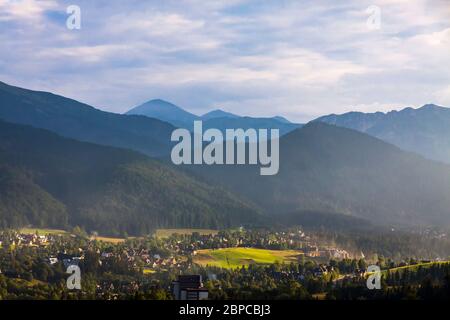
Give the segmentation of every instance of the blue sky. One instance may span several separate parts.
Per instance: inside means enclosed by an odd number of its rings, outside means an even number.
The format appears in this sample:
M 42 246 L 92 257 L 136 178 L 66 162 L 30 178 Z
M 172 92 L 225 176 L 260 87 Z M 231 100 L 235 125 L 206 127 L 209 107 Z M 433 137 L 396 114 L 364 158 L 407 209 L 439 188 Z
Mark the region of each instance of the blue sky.
M 417 107 L 427 103 L 450 106 L 450 4 L 449 0 L 309 1 L 180 0 L 148 1 L 113 1 L 0 0 L 0 80 L 14 85 L 61 94 L 112 112 L 123 112 L 149 99 L 160 98 L 171 101 L 198 115 L 218 107 L 234 113 L 258 116 L 282 115 L 296 121 L 306 121 L 321 115 L 355 110 L 367 112 L 392 110 L 408 106 Z M 73 4 L 81 7 L 81 30 L 66 29 L 66 7 Z M 380 29 L 374 29 L 366 24 L 370 14 L 366 9 L 373 4 L 380 9 Z

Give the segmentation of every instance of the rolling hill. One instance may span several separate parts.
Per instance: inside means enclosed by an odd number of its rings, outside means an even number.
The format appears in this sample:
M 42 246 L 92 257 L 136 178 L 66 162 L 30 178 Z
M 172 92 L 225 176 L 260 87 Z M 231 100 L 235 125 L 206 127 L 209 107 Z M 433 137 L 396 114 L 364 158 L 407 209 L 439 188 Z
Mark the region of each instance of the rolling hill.
M 315 120 L 326 123 L 353 129 L 372 135 L 408 151 L 412 151 L 422 155 L 428 158 L 445 162 L 450 164 L 450 108 L 441 107 L 435 105 L 429 104 L 417 109 L 408 108 L 398 111 L 370 113 L 351 112 L 340 115 L 330 115 L 321 117 Z
M 273 176 L 259 176 L 259 166 L 204 166 L 190 167 L 206 178 L 221 184 L 250 199 L 268 213 L 273 215 L 307 211 L 318 212 L 334 212 L 370 220 L 374 224 L 418 225 L 423 224 L 450 224 L 450 166 L 429 160 L 415 154 L 407 152 L 373 137 L 356 131 L 319 122 L 313 122 L 302 128 L 289 133 L 280 139 L 280 169 L 278 174 Z
M 37 227 L 47 227 L 60 228 L 77 225 L 109 235 L 121 235 L 125 233 L 136 235 L 147 233 L 157 228 L 180 227 L 213 228 L 259 224 L 263 219 L 254 207 L 223 189 L 209 185 L 133 151 L 87 143 L 61 137 L 49 131 L 0 121 L 0 227 L 21 227 L 30 224 Z
M 170 152 L 170 135 L 175 127 L 159 120 L 141 116 L 129 116 L 101 111 L 83 103 L 47 92 L 34 91 L 11 86 L 0 82 L 0 118 L 8 122 L 28 125 L 53 131 L 63 136 L 83 141 L 131 149 L 142 152 L 151 156 L 162 156 Z

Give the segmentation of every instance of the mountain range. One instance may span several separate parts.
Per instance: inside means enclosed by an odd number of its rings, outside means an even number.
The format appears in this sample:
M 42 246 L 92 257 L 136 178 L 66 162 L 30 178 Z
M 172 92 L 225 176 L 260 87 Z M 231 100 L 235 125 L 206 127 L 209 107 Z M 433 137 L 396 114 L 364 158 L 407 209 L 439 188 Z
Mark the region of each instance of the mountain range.
M 321 117 L 315 120 L 360 131 L 379 138 L 385 141 L 393 144 L 405 150 L 412 151 L 431 159 L 450 163 L 450 109 L 432 104 L 427 104 L 418 109 L 414 109 L 409 107 L 398 111 L 369 113 L 351 112 L 340 115 L 333 114 Z
M 288 214 L 307 211 L 326 212 L 334 212 L 370 220 L 377 224 L 407 225 L 450 224 L 450 166 L 429 160 L 413 153 L 404 151 L 392 145 L 370 136 L 353 130 L 319 122 L 311 122 L 300 129 L 294 130 L 280 139 L 280 168 L 278 174 L 273 176 L 259 176 L 259 166 L 192 166 L 191 169 L 202 175 L 212 183 L 220 184 L 258 204 L 260 208 L 270 214 Z
M 171 124 L 152 118 L 134 115 L 130 116 L 102 111 L 74 100 L 47 92 L 34 91 L 11 86 L 0 81 L 0 119 L 10 122 L 28 125 L 49 130 L 57 133 L 62 136 L 72 138 L 83 141 L 132 149 L 156 157 L 165 155 L 170 152 L 170 136 L 174 128 Z
M 177 127 L 185 128 L 192 131 L 194 120 L 202 120 L 204 129 L 215 128 L 220 130 L 224 133 L 226 129 L 235 129 L 240 128 L 245 130 L 250 128 L 259 129 L 279 129 L 281 136 L 302 126 L 302 124 L 292 123 L 286 119 L 280 116 L 265 118 L 256 117 L 240 116 L 218 109 L 209 112 L 201 116 L 193 114 L 169 102 L 159 99 L 155 99 L 133 108 L 125 113 L 128 115 L 143 115 L 149 117 L 158 119 L 169 123 Z
M 161 100 L 145 109 L 158 110 L 158 119 L 143 115 L 127 114 L 123 115 L 102 111 L 71 99 L 49 93 L 29 90 L 0 83 L 0 227 L 32 224 L 38 226 L 80 226 L 107 234 L 141 234 L 158 227 L 220 227 L 300 222 L 304 220 L 311 224 L 316 215 L 320 221 L 342 217 L 341 225 L 353 221 L 369 221 L 381 225 L 450 225 L 450 165 L 421 157 L 443 160 L 450 149 L 446 144 L 447 109 L 431 105 L 389 113 L 333 115 L 320 118 L 302 126 L 280 117 L 262 118 L 243 117 L 217 110 L 199 117 Z M 224 128 L 269 126 L 274 125 L 284 133 L 280 140 L 280 172 L 273 176 L 259 176 L 259 166 L 246 165 L 226 166 L 173 166 L 167 159 L 171 149 L 170 135 L 179 119 L 187 127 L 187 121 L 204 118 L 204 127 Z M 432 152 L 441 151 L 439 158 Z M 424 149 L 429 144 L 435 148 Z

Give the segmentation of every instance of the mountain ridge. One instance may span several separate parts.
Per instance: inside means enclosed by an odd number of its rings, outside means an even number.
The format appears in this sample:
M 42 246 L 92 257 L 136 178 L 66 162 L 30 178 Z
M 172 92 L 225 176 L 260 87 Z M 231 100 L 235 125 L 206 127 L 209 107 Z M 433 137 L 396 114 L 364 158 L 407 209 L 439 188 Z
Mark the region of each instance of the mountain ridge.
M 260 129 L 280 129 L 280 136 L 301 126 L 302 124 L 293 123 L 286 119 L 280 116 L 268 117 L 258 117 L 242 116 L 216 109 L 206 113 L 201 116 L 196 115 L 187 111 L 182 108 L 167 101 L 159 99 L 154 99 L 129 110 L 124 114 L 131 115 L 141 115 L 158 119 L 170 123 L 176 127 L 185 128 L 191 131 L 193 130 L 193 122 L 196 120 L 202 120 L 204 129 L 215 128 L 225 132 L 225 129 L 247 129 L 251 128 Z
M 416 109 L 408 107 L 398 111 L 368 113 L 356 112 L 350 112 L 340 115 L 334 114 L 323 116 L 313 120 L 357 130 L 376 137 L 395 145 L 405 150 L 414 152 L 422 155 L 430 159 L 450 163 L 450 108 L 439 106 L 432 104 L 428 104 Z
M 310 211 L 315 212 L 333 212 L 365 219 L 374 218 L 389 224 L 450 224 L 450 170 L 448 165 L 423 158 L 374 134 L 371 123 L 384 115 L 380 113 L 372 114 L 375 120 L 362 114 L 363 120 L 356 122 L 369 133 L 328 124 L 324 121 L 313 121 L 301 128 L 293 127 L 280 138 L 280 172 L 275 176 L 261 177 L 257 166 L 201 166 L 170 168 L 148 159 L 145 155 L 167 157 L 170 150 L 170 133 L 176 128 L 163 121 L 139 115 L 121 115 L 105 112 L 64 97 L 0 84 L 0 118 L 18 125 L 23 124 L 58 134 L 73 149 L 67 150 L 62 142 L 55 145 L 39 142 L 40 130 L 28 135 L 28 145 L 22 140 L 22 150 L 18 154 L 7 139 L 1 140 L 4 153 L 0 152 L 0 186 L 13 197 L 19 197 L 21 188 L 28 190 L 31 196 L 19 198 L 22 208 L 38 221 L 46 221 L 52 216 L 61 223 L 66 221 L 98 226 L 91 220 L 100 221 L 115 234 L 128 230 L 141 231 L 138 224 L 123 226 L 107 219 L 107 211 L 125 219 L 121 212 L 146 212 L 143 208 L 164 208 L 177 211 L 167 218 L 161 217 L 162 211 L 157 211 L 155 225 L 203 225 L 221 221 L 222 225 L 230 224 L 226 214 L 218 214 L 217 208 L 227 209 L 225 198 L 238 210 L 244 210 L 252 218 L 255 212 L 264 212 L 272 214 Z M 446 109 L 427 104 L 419 110 L 410 108 L 388 114 L 394 123 L 385 122 L 377 129 L 392 128 L 425 132 L 422 126 L 430 121 L 439 124 L 430 128 L 447 129 Z M 252 127 L 258 118 L 242 117 L 238 118 L 218 118 L 205 122 L 220 128 L 225 123 L 231 127 L 238 125 L 232 121 L 244 120 Z M 145 190 L 159 190 L 159 185 L 164 188 L 163 195 L 173 194 L 179 202 L 171 208 L 171 197 L 159 199 L 151 192 L 153 204 L 145 195 Z M 210 194 L 206 189 L 220 184 L 225 191 Z M 45 210 L 49 215 L 36 216 L 35 211 L 26 209 L 34 203 L 42 214 Z M 84 167 L 76 165 L 65 153 L 77 155 Z M 96 147 L 83 145 L 81 154 L 76 152 L 78 143 L 97 143 Z M 3 205 L 20 215 L 7 198 L 3 198 Z M 412 126 L 409 118 L 418 114 L 426 114 L 429 118 L 417 117 Z M 119 147 L 137 151 L 115 151 L 100 148 L 114 148 Z M 48 151 L 45 155 L 33 146 L 32 142 Z M 227 210 L 233 214 L 233 223 L 240 221 L 233 210 Z M 177 181 L 184 181 L 191 189 L 182 187 Z M 160 179 L 162 173 L 169 178 L 170 183 Z M 4 224 L 7 212 L 3 212 L 0 224 Z M 185 171 L 193 172 L 202 179 L 194 178 Z M 123 199 L 130 205 L 119 209 Z M 18 223 L 17 219 L 9 217 L 8 223 Z M 213 202 L 213 194 L 224 202 Z M 13 141 L 21 136 L 11 135 L 8 140 Z M 126 162 L 127 157 L 135 159 L 133 163 Z M 150 224 L 142 224 L 142 228 L 149 229 Z M 360 113 L 352 112 L 352 116 L 360 117 Z M 82 157 L 90 149 L 92 155 Z M 412 136 L 413 142 L 422 141 Z M 132 189 L 136 196 L 127 194 Z M 13 152 L 15 158 L 6 157 Z M 79 194 L 74 199 L 69 194 Z M 117 163 L 121 158 L 124 164 Z M 260 208 L 253 207 L 256 202 Z M 102 178 L 111 180 L 94 180 Z
M 224 111 L 220 109 L 217 109 L 210 111 L 202 115 L 201 118 L 203 120 L 209 120 L 215 118 L 220 118 L 224 117 L 233 118 L 237 118 L 241 117 L 237 115 L 229 112 Z
M 29 90 L 0 83 L 0 119 L 9 122 L 28 125 L 53 131 L 65 137 L 72 138 L 82 141 L 133 149 L 155 157 L 166 155 L 171 150 L 170 138 L 171 132 L 175 129 L 171 124 L 155 119 L 137 115 L 129 116 L 102 111 L 78 101 L 48 92 Z
M 318 122 L 311 122 L 303 127 L 295 130 L 280 138 L 280 164 L 278 174 L 273 176 L 258 176 L 258 167 L 248 166 L 196 167 L 192 169 L 215 183 L 219 183 L 246 197 L 273 215 L 301 211 L 334 212 L 376 221 L 380 224 L 413 225 L 442 224 L 450 224 L 450 166 L 424 158 L 411 152 L 404 151 L 375 137 L 354 130 Z

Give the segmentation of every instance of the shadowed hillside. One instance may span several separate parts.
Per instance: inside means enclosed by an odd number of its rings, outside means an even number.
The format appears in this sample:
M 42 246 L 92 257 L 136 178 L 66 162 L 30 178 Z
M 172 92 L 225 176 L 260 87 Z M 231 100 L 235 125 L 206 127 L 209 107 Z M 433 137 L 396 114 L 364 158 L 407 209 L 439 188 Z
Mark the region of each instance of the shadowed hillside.
M 80 225 L 89 230 L 95 230 L 105 234 L 119 235 L 125 232 L 129 234 L 143 234 L 160 227 L 182 227 L 215 228 L 257 224 L 262 220 L 255 209 L 226 191 L 203 183 L 135 152 L 112 147 L 106 147 L 64 138 L 45 130 L 7 123 L 0 121 L 0 227 L 16 227 L 31 224 L 36 226 L 57 227 Z
M 14 123 L 24 124 L 53 131 L 63 136 L 89 142 L 127 148 L 142 152 L 152 156 L 159 156 L 167 154 L 170 150 L 170 135 L 174 127 L 166 122 L 142 116 L 128 116 L 102 111 L 71 99 L 45 92 L 34 91 L 11 86 L 0 82 L 0 119 Z
M 356 131 L 316 122 L 307 125 L 288 134 L 280 139 L 280 169 L 278 174 L 273 176 L 259 176 L 259 166 L 213 166 L 191 167 L 207 178 L 227 186 L 257 203 L 269 213 L 274 214 L 305 210 L 341 213 L 369 219 L 375 224 L 450 224 L 450 166 L 438 163 L 404 151 L 382 141 Z

